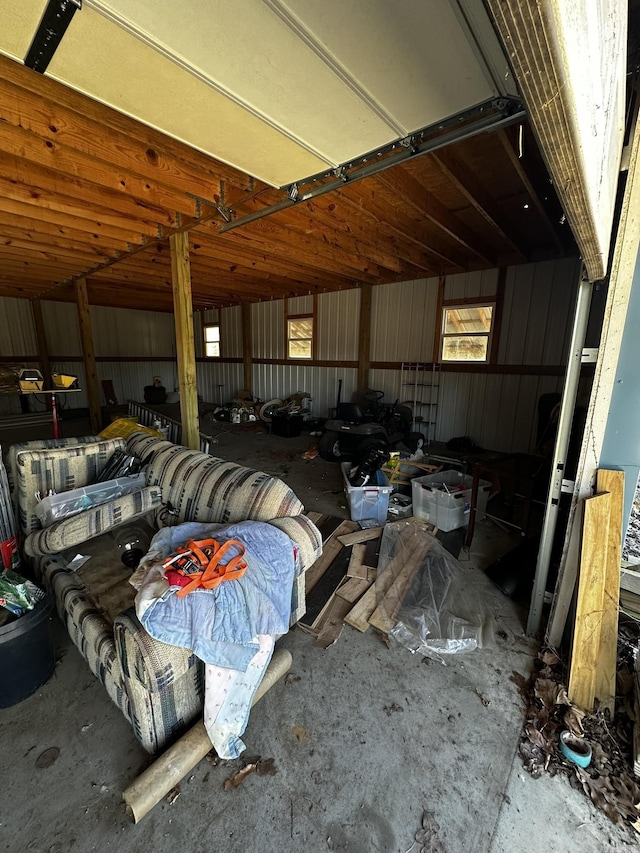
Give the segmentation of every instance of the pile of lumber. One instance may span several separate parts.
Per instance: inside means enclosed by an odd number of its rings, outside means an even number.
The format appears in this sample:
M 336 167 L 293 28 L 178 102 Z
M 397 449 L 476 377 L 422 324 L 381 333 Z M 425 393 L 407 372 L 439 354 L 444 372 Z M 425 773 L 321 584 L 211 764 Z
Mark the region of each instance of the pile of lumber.
M 397 551 L 378 579 L 378 563 L 383 526 L 361 530 L 355 522 L 343 521 L 311 513 L 310 517 L 323 533 L 323 554 L 306 573 L 307 612 L 298 624 L 300 628 L 316 637 L 317 645 L 325 649 L 337 640 L 346 624 L 364 633 L 371 626 L 385 634 L 393 627 L 396 614 L 408 589 L 428 550 L 430 538 L 421 535 L 425 532 L 435 535 L 436 529 L 426 522 L 413 518 L 386 525 L 398 529 Z

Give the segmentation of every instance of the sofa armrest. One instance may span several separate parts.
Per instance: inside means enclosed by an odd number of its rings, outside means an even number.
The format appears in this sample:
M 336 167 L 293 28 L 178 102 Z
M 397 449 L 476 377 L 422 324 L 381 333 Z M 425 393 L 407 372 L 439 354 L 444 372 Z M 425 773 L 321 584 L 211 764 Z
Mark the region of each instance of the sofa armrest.
M 24 544 L 25 552 L 32 557 L 56 553 L 80 544 L 113 528 L 161 506 L 161 493 L 159 487 L 147 487 L 139 491 L 119 497 L 109 502 L 57 522 L 44 529 L 35 531 L 28 536 Z
M 313 522 L 304 514 L 271 519 L 269 523 L 286 533 L 296 544 L 299 550 L 300 567 L 297 574 L 304 573 L 320 556 L 322 552 L 322 537 L 320 532 Z

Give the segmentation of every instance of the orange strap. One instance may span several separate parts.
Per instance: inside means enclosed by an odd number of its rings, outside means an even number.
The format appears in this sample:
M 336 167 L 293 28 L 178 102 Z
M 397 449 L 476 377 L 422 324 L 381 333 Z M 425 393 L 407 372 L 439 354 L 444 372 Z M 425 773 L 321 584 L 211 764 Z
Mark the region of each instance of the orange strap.
M 196 572 L 188 575 L 190 582 L 176 593 L 178 597 L 182 598 L 192 591 L 201 587 L 207 589 L 214 589 L 224 581 L 239 579 L 244 575 L 247 566 L 244 560 L 245 548 L 243 544 L 237 540 L 228 540 L 222 544 L 213 539 L 200 541 L 190 540 L 186 543 L 186 548 L 178 550 L 181 555 L 192 554 L 196 561 L 205 567 L 202 572 Z M 223 565 L 220 561 L 232 547 L 239 549 L 239 553 L 234 556 Z

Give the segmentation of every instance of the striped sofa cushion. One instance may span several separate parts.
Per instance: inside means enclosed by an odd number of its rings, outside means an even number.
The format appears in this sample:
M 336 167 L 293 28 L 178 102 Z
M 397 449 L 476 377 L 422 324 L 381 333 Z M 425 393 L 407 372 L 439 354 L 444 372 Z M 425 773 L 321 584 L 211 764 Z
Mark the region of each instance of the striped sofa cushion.
M 9 447 L 6 458 L 8 478 L 10 489 L 13 495 L 15 490 L 16 474 L 15 476 L 16 462 L 16 458 L 19 453 L 26 450 L 54 449 L 81 444 L 92 444 L 100 441 L 100 437 L 91 435 L 79 437 L 51 439 L 38 439 L 14 444 Z
M 166 442 L 159 442 L 163 447 L 148 457 L 147 484 L 161 486 L 164 504 L 170 503 L 176 511 L 174 523 L 189 521 L 231 523 L 246 520 L 269 521 L 275 518 L 302 514 L 304 507 L 290 487 L 278 478 Z
M 104 612 L 98 607 L 77 574 L 67 569 L 66 564 L 59 555 L 37 560 L 35 566 L 39 581 L 53 593 L 58 614 L 74 643 L 94 674 L 105 687 L 108 694 L 129 720 L 131 719 L 129 698 L 125 688 L 122 667 L 116 650 L 112 622 Z
M 55 523 L 44 529 L 35 531 L 28 536 L 24 544 L 25 552 L 32 557 L 54 553 L 76 546 L 117 526 L 159 507 L 162 499 L 159 486 L 146 488 L 85 511 Z
M 50 449 L 23 450 L 16 454 L 15 469 L 18 504 L 19 508 L 18 523 L 23 534 L 27 536 L 40 528 L 40 523 L 34 511 L 37 504 L 36 493 L 45 494 L 52 489 L 59 493 L 93 483 L 115 451 L 125 449 L 125 441 L 119 438 L 86 444 L 78 444 Z

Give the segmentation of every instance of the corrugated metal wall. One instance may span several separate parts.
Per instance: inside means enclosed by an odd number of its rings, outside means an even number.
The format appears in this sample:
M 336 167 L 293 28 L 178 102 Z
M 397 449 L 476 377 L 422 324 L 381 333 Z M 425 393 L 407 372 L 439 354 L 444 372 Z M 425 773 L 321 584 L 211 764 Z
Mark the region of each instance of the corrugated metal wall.
M 512 267 L 507 270 L 498 355 L 498 365 L 528 366 L 526 373 L 441 372 L 437 392 L 422 389 L 421 394 L 437 394 L 436 423 L 430 434 L 443 441 L 466 434 L 485 447 L 506 450 L 531 450 L 535 443 L 537 401 L 542 393 L 562 390 L 562 376 L 536 376 L 534 366 L 557 366 L 565 363 L 580 262 L 570 259 Z M 413 377 L 395 368 L 398 363 L 431 362 L 437 322 L 438 279 L 431 278 L 373 287 L 371 361 L 394 363 L 393 369 L 371 369 L 369 386 L 384 391 L 386 401 L 414 399 Z M 98 361 L 99 379 L 112 379 L 118 400 L 143 399 L 143 388 L 158 374 L 169 391 L 176 387 L 176 375 L 173 315 L 92 306 L 91 312 L 97 356 L 122 360 Z M 338 383 L 342 379 L 342 400 L 349 400 L 356 390 L 357 368 L 350 366 L 258 363 L 254 360 L 285 360 L 285 301 L 279 300 L 252 304 L 253 356 L 253 392 L 262 399 L 282 398 L 300 389 L 312 393 L 314 415 L 323 416 L 335 405 Z M 325 362 L 357 362 L 360 291 L 356 289 L 317 296 L 317 358 Z M 47 302 L 42 305 L 55 370 L 77 375 L 84 389 L 83 362 L 64 358 L 77 358 L 81 353 L 75 305 Z M 7 298 L 0 300 L 0 357 L 5 361 L 38 353 L 29 302 Z M 243 385 L 243 364 L 211 361 L 198 361 L 198 392 L 205 401 L 219 402 L 231 399 Z M 242 359 L 242 314 L 240 306 L 196 314 L 194 321 L 196 355 L 202 357 L 202 323 L 220 321 L 224 357 Z M 445 285 L 445 299 L 495 296 L 498 270 L 448 276 Z M 304 313 L 313 309 L 313 296 L 287 300 L 288 313 Z M 0 398 L 0 412 L 20 411 L 16 397 Z M 66 406 L 86 406 L 85 392 L 67 397 Z

